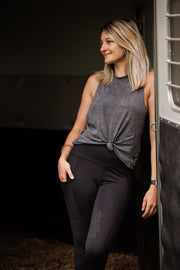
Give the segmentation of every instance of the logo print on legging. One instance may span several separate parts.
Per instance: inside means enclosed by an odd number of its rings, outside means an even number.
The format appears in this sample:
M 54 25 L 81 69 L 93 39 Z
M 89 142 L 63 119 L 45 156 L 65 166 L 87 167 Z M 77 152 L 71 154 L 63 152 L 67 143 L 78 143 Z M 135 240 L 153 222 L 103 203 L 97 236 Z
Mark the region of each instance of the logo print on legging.
M 95 216 L 93 220 L 92 221 L 92 231 L 90 235 L 93 238 L 95 238 L 98 232 L 100 232 L 101 226 L 101 222 L 104 215 L 100 209 L 96 208 L 94 210 L 94 216 Z

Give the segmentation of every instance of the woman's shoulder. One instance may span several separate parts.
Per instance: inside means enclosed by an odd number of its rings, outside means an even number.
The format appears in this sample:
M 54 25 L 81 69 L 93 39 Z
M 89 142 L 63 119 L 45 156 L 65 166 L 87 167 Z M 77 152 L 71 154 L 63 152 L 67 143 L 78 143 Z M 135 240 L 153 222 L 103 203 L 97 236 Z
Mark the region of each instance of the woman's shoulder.
M 99 84 L 98 78 L 99 74 L 98 72 L 96 73 L 95 73 L 89 76 L 86 83 L 84 90 L 84 93 L 91 96 L 93 98 Z
M 99 79 L 100 72 L 97 72 L 89 76 L 87 81 L 90 85 L 91 84 L 97 85 L 99 82 L 98 77 Z
M 86 83 L 86 87 L 85 87 L 91 96 L 94 97 L 94 95 L 96 91 L 99 84 L 98 78 L 99 76 L 99 72 L 98 72 L 96 73 L 95 73 L 89 76 L 89 77 Z
M 147 76 L 146 85 L 150 85 L 154 84 L 154 70 L 152 70 L 154 69 L 150 70 Z
M 150 70 L 147 76 L 146 85 L 145 83 L 144 90 L 144 95 L 146 107 L 148 108 L 149 106 L 148 104 L 151 97 L 154 96 L 154 89 L 155 91 L 154 82 L 154 70 Z
M 154 91 L 154 81 L 155 83 L 154 76 L 154 70 L 150 70 L 147 76 L 146 82 L 144 86 L 144 89 L 145 91 L 150 93 L 153 89 Z

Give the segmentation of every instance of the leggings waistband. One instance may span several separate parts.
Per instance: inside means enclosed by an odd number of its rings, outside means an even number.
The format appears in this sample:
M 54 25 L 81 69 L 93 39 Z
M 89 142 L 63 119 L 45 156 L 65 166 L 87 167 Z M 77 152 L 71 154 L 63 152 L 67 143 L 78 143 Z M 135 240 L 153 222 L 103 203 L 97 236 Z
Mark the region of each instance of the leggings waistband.
M 98 164 L 102 166 L 107 167 L 113 168 L 117 170 L 123 170 L 128 173 L 132 173 L 134 170 L 127 167 L 116 155 L 113 151 L 109 151 L 105 145 L 82 144 L 81 144 L 75 144 L 71 152 L 72 155 L 74 155 L 78 156 L 82 158 Z

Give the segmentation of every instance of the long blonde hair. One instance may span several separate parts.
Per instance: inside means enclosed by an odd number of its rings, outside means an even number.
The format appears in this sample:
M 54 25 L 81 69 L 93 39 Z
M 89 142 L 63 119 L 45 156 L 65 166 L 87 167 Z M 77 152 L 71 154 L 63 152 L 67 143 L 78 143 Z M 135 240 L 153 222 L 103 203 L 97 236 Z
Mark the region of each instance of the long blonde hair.
M 121 47 L 124 48 L 126 56 L 126 61 L 128 78 L 133 91 L 137 90 L 140 87 L 144 86 L 146 82 L 149 71 L 149 60 L 147 54 L 145 45 L 140 33 L 134 21 L 130 20 L 123 20 L 113 20 L 105 24 L 101 29 L 101 33 L 104 32 L 115 42 Z M 113 68 L 113 64 L 105 64 L 104 70 L 100 72 L 98 80 L 101 81 L 104 85 L 108 85 L 112 82 L 114 70 Z

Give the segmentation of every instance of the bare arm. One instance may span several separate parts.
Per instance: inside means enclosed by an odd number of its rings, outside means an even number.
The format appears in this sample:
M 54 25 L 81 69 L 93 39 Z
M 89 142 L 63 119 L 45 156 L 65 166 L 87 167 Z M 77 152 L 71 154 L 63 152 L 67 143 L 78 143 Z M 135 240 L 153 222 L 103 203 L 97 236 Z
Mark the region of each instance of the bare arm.
M 157 187 L 154 185 L 150 185 L 150 187 L 146 194 L 145 194 L 142 205 L 142 211 L 144 211 L 143 215 L 141 216 L 144 218 L 151 216 L 156 213 L 157 209 Z M 147 99 L 147 103 L 149 114 L 149 120 L 150 126 L 154 121 L 155 123 L 155 98 L 154 77 L 154 73 L 152 70 L 149 74 L 149 76 L 146 87 L 146 91 L 148 91 Z M 151 180 L 155 180 L 157 179 L 156 158 L 156 136 L 154 131 L 149 127 L 150 138 L 151 152 Z
M 70 164 L 66 161 L 70 153 L 73 146 L 73 142 L 86 127 L 87 123 L 86 122 L 86 116 L 87 114 L 93 99 L 93 97 L 98 85 L 97 76 L 97 74 L 93 74 L 95 75 L 90 76 L 86 83 L 86 84 L 83 91 L 81 102 L 78 112 L 76 120 L 72 129 L 68 135 L 65 141 L 64 145 L 68 145 L 62 149 L 61 155 L 58 162 L 58 167 L 59 179 L 63 182 L 67 181 L 67 173 L 71 179 L 73 179 L 73 175 L 70 168 Z
M 150 76 L 151 76 L 150 80 L 149 95 L 148 101 L 149 117 L 149 121 L 150 125 L 153 123 L 155 123 L 155 96 L 154 79 L 154 73 L 152 72 Z M 150 136 L 151 152 L 151 180 L 155 180 L 157 179 L 156 162 L 156 136 L 155 131 L 152 130 L 150 126 L 149 129 Z M 155 128 L 154 125 L 153 128 Z

